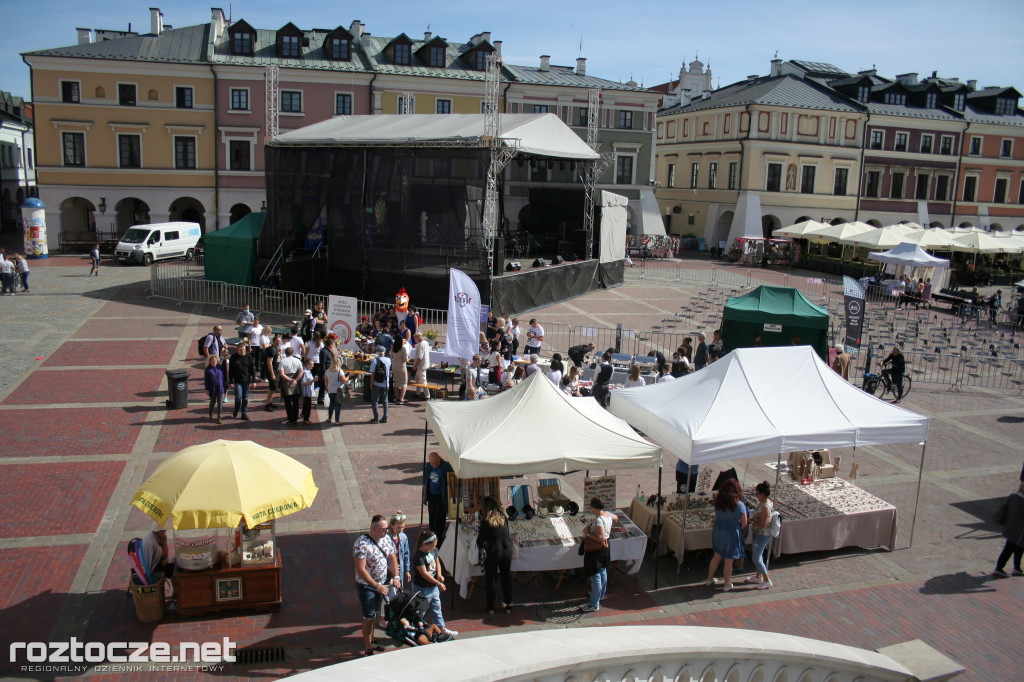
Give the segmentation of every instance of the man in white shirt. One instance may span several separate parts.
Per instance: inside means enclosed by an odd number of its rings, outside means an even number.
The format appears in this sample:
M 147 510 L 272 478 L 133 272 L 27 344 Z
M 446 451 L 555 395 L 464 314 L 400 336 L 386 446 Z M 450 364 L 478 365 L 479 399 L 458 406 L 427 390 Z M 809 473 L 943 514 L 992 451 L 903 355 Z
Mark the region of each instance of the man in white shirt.
M 430 363 L 429 359 L 430 349 L 429 344 L 423 337 L 421 333 L 417 332 L 413 337 L 415 342 L 414 355 L 414 383 L 422 384 L 426 383 L 426 373 Z M 422 388 L 417 388 L 417 396 L 425 399 L 429 399 L 429 390 Z
M 295 356 L 301 360 L 304 356 L 305 345 L 301 337 L 297 328 L 293 327 L 292 326 L 290 335 L 287 340 L 289 345 L 293 348 Z
M 279 389 L 286 409 L 288 425 L 293 425 L 298 423 L 301 388 L 299 383 L 302 373 L 302 361 L 296 357 L 293 348 L 287 347 L 285 351 L 285 356 L 280 360 Z
M 527 340 L 525 346 L 525 353 L 539 355 L 544 337 L 545 332 L 542 326 L 538 324 L 536 319 L 530 319 L 529 326 L 527 333 Z
M 15 286 L 14 263 L 6 259 L 6 254 L 0 253 L 0 280 L 2 280 L 2 295 L 15 295 Z
M 239 336 L 245 336 L 249 334 L 255 318 L 254 314 L 250 310 L 250 306 L 246 303 L 236 318 L 236 324 L 240 325 L 239 332 Z
M 258 316 L 254 316 L 248 336 L 250 349 L 250 353 L 253 357 L 254 367 L 257 372 L 261 372 L 262 358 L 262 338 L 263 327 Z M 252 380 L 255 381 L 255 375 Z

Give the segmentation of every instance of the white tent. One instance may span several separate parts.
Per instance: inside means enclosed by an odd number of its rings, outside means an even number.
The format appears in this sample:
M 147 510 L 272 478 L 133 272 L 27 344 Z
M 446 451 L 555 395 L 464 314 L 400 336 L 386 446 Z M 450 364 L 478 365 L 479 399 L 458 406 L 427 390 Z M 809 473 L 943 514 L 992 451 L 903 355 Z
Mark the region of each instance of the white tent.
M 431 401 L 427 403 L 426 419 L 439 441 L 446 458 L 460 478 L 520 475 L 530 473 L 561 473 L 581 469 L 609 469 L 654 468 L 661 465 L 662 449 L 644 440 L 625 422 L 609 415 L 593 398 L 571 398 L 538 371 L 513 389 L 481 401 Z M 528 443 L 516 434 L 530 434 Z
M 269 143 L 274 146 L 315 146 L 319 145 L 342 146 L 346 145 L 421 146 L 430 143 L 442 143 L 449 146 L 483 147 L 484 114 L 414 114 L 410 115 L 371 115 L 339 116 L 277 136 Z M 506 146 L 514 147 L 521 153 L 581 160 L 596 160 L 600 156 L 554 114 L 499 114 L 499 136 Z
M 640 199 L 642 230 L 643 235 L 666 236 L 665 224 L 660 212 L 658 203 L 653 190 L 646 188 L 640 190 Z
M 704 369 L 668 383 L 613 391 L 609 410 L 688 463 L 698 464 L 824 448 L 916 442 L 927 439 L 928 418 L 882 401 L 852 385 L 830 369 L 808 345 L 736 349 Z
M 948 268 L 950 260 L 935 257 L 929 254 L 918 244 L 904 242 L 889 251 L 881 252 L 871 252 L 868 257 L 869 260 L 900 266 Z
M 599 190 L 598 194 L 600 198 L 601 215 L 599 263 L 607 263 L 624 260 L 627 233 L 626 224 L 626 214 L 628 201 L 626 197 L 604 190 Z

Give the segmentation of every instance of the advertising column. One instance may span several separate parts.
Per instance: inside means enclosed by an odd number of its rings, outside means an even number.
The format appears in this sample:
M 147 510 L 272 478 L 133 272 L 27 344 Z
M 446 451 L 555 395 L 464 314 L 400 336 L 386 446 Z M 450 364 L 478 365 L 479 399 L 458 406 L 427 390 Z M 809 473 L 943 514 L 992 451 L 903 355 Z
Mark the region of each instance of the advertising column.
M 24 229 L 24 254 L 30 258 L 48 258 L 48 250 L 46 230 L 45 206 L 39 199 L 30 197 L 23 201 L 21 206 Z

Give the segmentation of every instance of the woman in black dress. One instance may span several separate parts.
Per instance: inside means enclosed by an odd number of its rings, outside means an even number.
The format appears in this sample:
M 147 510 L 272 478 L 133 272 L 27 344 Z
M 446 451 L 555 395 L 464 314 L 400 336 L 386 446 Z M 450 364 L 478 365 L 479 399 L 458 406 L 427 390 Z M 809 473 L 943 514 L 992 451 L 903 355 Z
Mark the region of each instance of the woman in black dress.
M 493 497 L 485 497 L 482 504 L 482 520 L 477 542 L 478 547 L 487 554 L 484 561 L 486 592 L 486 606 L 489 614 L 493 614 L 496 595 L 496 581 L 500 572 L 505 613 L 511 613 L 512 600 L 511 591 L 511 564 L 514 547 L 509 531 L 508 519 Z

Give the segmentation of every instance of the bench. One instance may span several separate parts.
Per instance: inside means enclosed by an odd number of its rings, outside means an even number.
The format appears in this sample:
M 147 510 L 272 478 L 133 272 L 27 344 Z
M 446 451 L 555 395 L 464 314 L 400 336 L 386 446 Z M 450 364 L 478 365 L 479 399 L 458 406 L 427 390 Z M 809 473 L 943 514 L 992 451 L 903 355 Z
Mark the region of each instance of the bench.
M 411 382 L 407 384 L 410 387 L 427 389 L 430 399 L 447 399 L 447 392 L 446 387 L 438 384 L 428 383 L 415 383 Z

